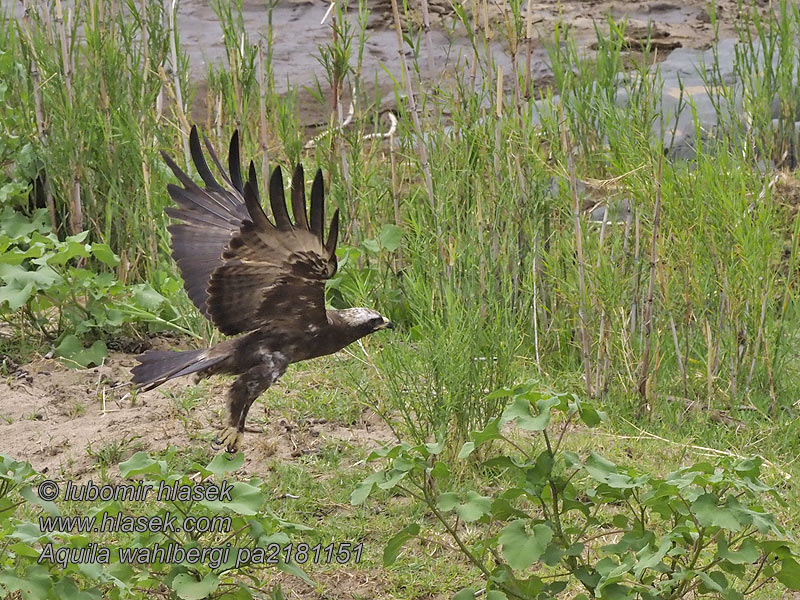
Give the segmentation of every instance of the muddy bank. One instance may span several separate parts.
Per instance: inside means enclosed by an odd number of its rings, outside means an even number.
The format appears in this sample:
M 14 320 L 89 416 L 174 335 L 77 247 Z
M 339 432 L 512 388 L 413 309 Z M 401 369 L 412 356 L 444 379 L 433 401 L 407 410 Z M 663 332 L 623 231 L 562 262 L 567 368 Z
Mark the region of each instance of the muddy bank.
M 566 24 L 580 46 L 588 49 L 596 39 L 595 24 L 604 30 L 607 15 L 617 20 L 627 19 L 629 29 L 644 36 L 649 23 L 661 40 L 667 40 L 676 47 L 705 48 L 714 40 L 705 1 L 598 2 L 548 0 L 531 2 L 534 33 L 534 69 L 540 69 L 547 65 L 542 40 L 550 40 L 557 21 Z M 272 12 L 273 32 L 273 63 L 276 85 L 283 90 L 290 86 L 301 88 L 325 79 L 325 71 L 318 61 L 319 47 L 331 42 L 331 16 L 322 23 L 330 5 L 327 1 L 280 0 Z M 190 59 L 192 75 L 196 81 L 203 80 L 208 63 L 217 64 L 225 60 L 221 26 L 209 2 L 201 0 L 184 0 L 179 7 L 179 25 L 182 43 Z M 400 63 L 390 4 L 387 0 L 375 0 L 367 3 L 370 10 L 362 67 L 364 81 L 389 81 L 386 70 L 396 75 L 400 73 Z M 434 71 L 446 70 L 456 64 L 460 57 L 471 57 L 472 51 L 462 26 L 457 24 L 449 2 L 429 0 Z M 507 17 L 501 3 L 488 3 L 488 15 L 479 19 L 489 25 L 492 55 L 507 73 L 510 59 L 504 32 L 504 21 Z M 246 2 L 243 7 L 243 20 L 251 42 L 257 42 L 268 30 L 268 14 L 265 2 Z M 736 0 L 717 2 L 720 38 L 733 37 L 738 16 Z M 423 22 L 419 2 L 411 2 L 410 20 L 418 26 Z M 355 29 L 358 25 L 358 12 L 352 8 L 345 14 Z M 420 44 L 421 64 L 427 67 L 427 40 Z M 463 2 L 469 10 L 473 2 Z
M 704 1 L 692 0 L 684 2 L 663 1 L 637 2 L 544 0 L 530 2 L 533 36 L 530 64 L 534 95 L 553 81 L 545 44 L 551 40 L 557 24 L 571 32 L 582 51 L 591 57 L 596 45 L 596 27 L 606 32 L 608 16 L 618 22 L 626 19 L 629 44 L 634 53 L 650 35 L 658 49 L 660 61 L 676 48 L 706 49 L 713 43 L 715 33 Z M 329 117 L 327 104 L 321 105 L 308 90 L 318 86 L 326 93 L 329 89 L 325 70 L 320 62 L 320 48 L 332 42 L 332 20 L 327 1 L 280 0 L 271 12 L 273 29 L 272 64 L 277 92 L 282 93 L 295 88 L 301 123 L 308 126 L 327 123 Z M 204 82 L 210 64 L 225 65 L 226 58 L 221 26 L 208 0 L 185 0 L 180 4 L 178 20 L 182 44 L 189 58 L 191 75 L 197 89 L 192 114 L 196 121 L 205 121 L 207 100 Z M 368 1 L 369 14 L 360 70 L 362 80 L 381 108 L 394 106 L 393 80 L 400 80 L 402 71 L 390 1 L 386 0 Z M 430 55 L 427 36 L 418 40 L 420 75 L 432 85 L 445 81 L 458 70 L 468 68 L 474 59 L 474 51 L 449 2 L 429 0 Z M 490 53 L 492 59 L 507 74 L 513 70 L 506 32 L 507 6 L 502 3 L 486 3 L 487 13 L 478 8 L 478 22 L 489 31 L 489 48 L 479 47 L 480 54 Z M 266 39 L 269 17 L 265 2 L 245 2 L 242 11 L 243 21 L 251 43 Z M 735 37 L 735 27 L 740 18 L 736 0 L 716 2 L 719 39 Z M 419 1 L 410 2 L 408 19 L 419 33 L 424 20 Z M 355 32 L 359 26 L 358 10 L 351 9 L 344 14 Z M 519 48 L 518 65 L 527 65 L 527 43 Z M 356 67 L 358 38 L 353 43 L 351 66 Z M 407 60 L 413 57 L 410 46 L 404 48 Z M 462 2 L 469 13 L 474 2 Z

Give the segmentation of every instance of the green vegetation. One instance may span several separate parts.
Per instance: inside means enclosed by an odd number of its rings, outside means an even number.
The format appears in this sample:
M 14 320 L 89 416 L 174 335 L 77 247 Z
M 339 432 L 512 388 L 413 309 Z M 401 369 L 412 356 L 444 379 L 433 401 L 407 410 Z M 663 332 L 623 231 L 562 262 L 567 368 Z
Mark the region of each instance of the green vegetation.
M 542 393 L 533 381 L 510 390 L 504 389 L 489 395 L 493 398 L 512 398 L 506 410 L 482 431 L 474 431 L 457 456 L 463 460 L 496 439 L 507 444 L 499 453 L 494 447 L 480 464 L 482 473 L 492 484 L 494 495 L 483 495 L 485 484 L 480 490 L 438 491 L 452 486 L 452 467 L 438 458 L 445 446 L 440 442 L 415 446 L 403 443 L 371 453 L 369 460 L 382 459 L 388 466 L 367 477 L 350 496 L 353 504 L 362 504 L 374 489 L 395 490 L 424 504 L 439 527 L 443 527 L 467 559 L 480 570 L 486 581 L 487 598 L 550 598 L 579 583 L 584 592 L 570 597 L 577 599 L 604 598 L 678 599 L 695 594 L 741 599 L 764 586 L 772 578 L 794 590 L 800 582 L 800 568 L 785 531 L 761 505 L 768 492 L 782 502 L 779 493 L 759 480 L 761 459 L 702 461 L 657 478 L 634 467 L 621 467 L 592 451 L 585 460 L 561 446 L 573 420 L 591 428 L 599 425 L 604 415 L 574 395 Z M 382 559 L 387 566 L 395 562 L 403 545 L 424 533 L 421 525 L 413 521 L 389 540 Z M 478 528 L 466 542 L 454 523 L 464 522 Z M 475 599 L 478 590 L 470 586 L 453 596 L 459 600 Z M 540 433 L 542 440 L 515 442 L 519 432 Z M 561 413 L 566 417 L 553 432 L 548 429 L 552 417 Z M 513 423 L 518 431 L 508 431 L 508 423 Z
M 800 229 L 794 176 L 756 169 L 767 157 L 788 168 L 796 148 L 799 11 L 783 2 L 776 15 L 745 18 L 735 70 L 743 88 L 707 77 L 721 125 L 712 141 L 698 133 L 696 161 L 671 161 L 650 131 L 661 110 L 659 77 L 650 52 L 626 53 L 623 24 L 609 22 L 610 34 L 598 33 L 597 54 L 586 60 L 562 28 L 547 41 L 555 80 L 549 88 L 532 90 L 524 69 L 526 27 L 522 0 L 511 0 L 504 23 L 488 25 L 456 5 L 456 18 L 475 51 L 459 60 L 465 68 L 433 82 L 425 78 L 423 32 L 415 15 L 397 15 L 407 51 L 403 72 L 393 73 L 396 128 L 384 139 L 388 124 L 379 116 L 381 91 L 361 71 L 366 2 L 355 12 L 338 3 L 331 43 L 317 50 L 328 79 L 309 91 L 330 119 L 326 130 L 308 135 L 299 125 L 298 90 L 279 93 L 272 71 L 272 36 L 249 40 L 235 4 L 218 2 L 228 63 L 208 68 L 203 131 L 219 150 L 240 127 L 244 157 L 253 157 L 263 186 L 270 168 L 303 160 L 307 173 L 323 168 L 331 201 L 344 215 L 339 271 L 327 289 L 331 306 L 373 305 L 399 325 L 391 337 L 369 338 L 343 361 L 324 360 L 294 367 L 283 380 L 299 389 L 281 397 L 265 396 L 277 414 L 298 422 L 320 416 L 349 427 L 367 407 L 385 419 L 402 443 L 374 454 L 387 468 L 371 475 L 361 447 L 327 443 L 315 455 L 274 465 L 265 481 L 239 482 L 236 507 L 180 506 L 180 511 L 233 512 L 240 546 L 307 536 L 372 544 L 361 564 L 315 566 L 321 582 L 335 570 L 374 575 L 387 596 L 471 598 L 482 585 L 487 599 L 571 597 L 594 592 L 605 598 L 773 598 L 800 585 L 793 537 L 800 533 L 797 430 Z M 114 336 L 173 331 L 213 344 L 218 337 L 187 300 L 168 252 L 166 184 L 173 180 L 158 151 L 168 151 L 190 173 L 187 142 L 194 91 L 169 3 L 82 0 L 61 15 L 61 6 L 0 18 L 0 309 L 12 332 L 1 349 L 12 356 L 52 352 L 72 366 L 100 365 Z M 266 597 L 307 577 L 287 564 L 291 577 L 251 565 L 238 569 L 160 565 L 155 569 L 44 566 L 36 562 L 40 543 L 152 545 L 148 536 L 43 535 L 34 524 L 39 513 L 58 510 L 38 501 L 32 487 L 43 477 L 6 456 L 0 470 L 0 591 L 14 598 Z M 191 473 L 218 477 L 241 466 L 204 456 L 205 436 L 195 435 L 193 448 L 159 457 L 138 453 L 119 465 L 121 477 L 188 481 Z M 627 200 L 634 207 L 627 223 L 589 223 L 581 210 L 575 179 L 599 181 L 608 206 Z M 90 451 L 104 477 L 116 477 L 116 465 L 138 445 L 129 438 Z M 206 390 L 202 386 L 174 399 L 175 412 L 188 433 Z M 503 76 L 484 49 L 503 36 L 521 73 Z M 342 128 L 346 92 L 355 93 L 353 119 Z M 775 126 L 769 110 L 776 97 L 782 115 Z M 629 102 L 614 102 L 621 81 Z M 93 515 L 123 508 L 96 504 Z M 193 540 L 207 547 L 224 537 Z
M 223 593 L 229 598 L 252 598 L 245 585 L 234 581 L 234 574 L 248 578 L 248 571 L 259 567 L 245 560 L 236 548 L 247 548 L 249 544 L 261 546 L 277 543 L 282 546 L 290 541 L 288 535 L 308 531 L 308 527 L 287 522 L 274 515 L 265 504 L 266 491 L 258 480 L 232 482 L 229 501 L 223 503 L 212 497 L 200 500 L 166 499 L 155 504 L 149 501 L 147 517 L 159 517 L 166 521 L 175 515 L 175 531 L 155 535 L 150 531 L 129 531 L 129 535 L 94 533 L 90 544 L 86 534 L 62 530 L 68 516 L 54 503 L 39 499 L 32 485 L 37 476 L 29 465 L 2 456 L 2 484 L 0 488 L 0 529 L 5 540 L 4 550 L 15 557 L 20 569 L 6 568 L 0 574 L 0 585 L 7 594 L 21 593 L 24 598 L 70 598 L 80 600 L 129 597 L 136 589 L 159 588 L 163 583 L 185 600 Z M 155 460 L 140 451 L 118 466 L 123 477 L 141 476 L 141 486 L 129 481 L 132 488 L 151 485 L 150 498 L 155 497 L 161 486 L 188 486 L 215 481 L 220 488 L 223 475 L 241 467 L 243 456 L 230 461 L 221 454 L 206 465 L 195 463 L 189 467 L 203 477 L 198 483 L 169 462 L 178 451 L 173 448 L 163 460 Z M 176 566 L 166 553 L 159 561 L 138 560 L 124 554 L 132 549 L 169 548 L 171 544 L 185 548 L 216 548 L 220 549 L 196 570 L 189 559 Z M 102 530 L 104 520 L 136 517 L 122 512 L 126 503 L 119 499 L 97 500 L 89 518 L 95 518 L 95 526 Z M 11 510 L 21 498 L 42 509 L 37 523 L 16 520 Z M 296 563 L 285 563 L 277 554 L 274 566 L 304 579 L 308 579 Z M 66 547 L 95 553 L 93 561 L 70 559 Z M 103 587 L 102 597 L 97 590 L 83 590 L 75 582 L 87 580 Z M 38 565 L 39 552 L 33 546 L 40 545 L 53 555 Z M 226 543 L 235 550 L 225 552 Z M 194 519 L 197 525 L 191 525 L 189 519 Z M 224 517 L 215 521 L 215 514 Z

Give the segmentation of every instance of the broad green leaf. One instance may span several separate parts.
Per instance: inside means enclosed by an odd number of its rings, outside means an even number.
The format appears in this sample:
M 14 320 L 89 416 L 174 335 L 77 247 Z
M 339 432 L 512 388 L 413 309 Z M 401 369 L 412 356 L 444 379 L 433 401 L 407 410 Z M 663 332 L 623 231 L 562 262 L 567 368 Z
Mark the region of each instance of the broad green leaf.
M 592 406 L 584 404 L 580 404 L 579 409 L 579 415 L 582 422 L 590 428 L 599 425 L 605 417 L 605 414 L 597 410 Z
M 465 496 L 465 502 L 456 507 L 456 513 L 460 516 L 463 521 L 468 522 L 476 521 L 485 515 L 490 513 L 491 509 L 491 499 L 487 496 L 483 496 L 474 491 L 468 491 Z
M 88 235 L 90 230 L 85 230 L 73 235 L 67 237 L 65 241 L 68 242 L 84 242 Z
M 36 213 L 32 219 L 27 218 L 22 214 L 14 210 L 9 206 L 0 215 L 0 232 L 11 238 L 21 238 L 27 236 L 36 231 L 43 233 L 49 231 L 49 219 L 46 209 L 42 209 Z
M 442 437 L 435 442 L 433 442 L 424 444 L 420 449 L 420 451 L 424 449 L 424 453 L 427 453 L 427 455 L 437 455 L 441 453 L 445 446 L 444 437 Z
M 371 239 L 366 239 L 361 242 L 362 246 L 368 251 L 372 253 L 378 253 L 380 250 L 380 246 L 377 240 Z
M 698 591 L 703 594 L 706 594 L 711 592 L 724 593 L 727 587 L 727 582 L 724 577 L 720 572 L 715 573 L 716 576 L 713 577 L 709 574 L 703 571 L 697 571 L 696 574 L 701 581 Z M 722 576 L 720 581 L 720 576 Z
M 166 300 L 166 298 L 153 289 L 149 284 L 143 283 L 131 286 L 134 300 L 139 307 L 149 311 L 156 311 Z
M 549 543 L 541 558 L 542 562 L 548 566 L 556 566 L 561 560 L 565 553 L 564 552 L 559 543 Z
M 237 481 L 232 484 L 232 489 L 230 495 L 232 501 L 208 500 L 203 500 L 199 503 L 214 511 L 219 511 L 224 508 L 238 514 L 251 516 L 258 514 L 264 503 L 265 498 L 260 488 L 241 481 Z
M 459 498 L 457 493 L 453 492 L 445 492 L 440 494 L 437 500 L 437 508 L 442 511 L 447 512 L 451 511 L 457 506 L 459 502 Z
M 786 540 L 759 540 L 757 543 L 763 552 L 770 554 L 774 553 L 779 558 L 793 557 L 793 555 Z
M 0 589 L 4 589 L 9 594 L 19 591 L 23 600 L 39 600 L 50 597 L 50 591 L 52 587 L 52 583 L 47 570 L 40 565 L 35 564 L 27 567 L 24 578 L 17 577 L 15 573 L 8 569 L 0 573 Z
M 12 284 L 0 287 L 0 306 L 6 303 L 12 311 L 16 311 L 28 302 L 33 295 L 33 291 L 34 287 L 32 283 L 28 283 L 21 287 L 16 281 Z
M 202 600 L 210 596 L 217 588 L 220 582 L 214 573 L 207 573 L 200 582 L 193 576 L 187 573 L 179 573 L 172 581 L 170 586 L 181 599 L 186 600 Z
M 86 349 L 76 357 L 71 358 L 84 367 L 101 365 L 108 354 L 107 347 L 104 341 L 98 340 L 94 342 L 90 348 Z
M 31 545 L 35 544 L 48 536 L 40 530 L 38 522 L 36 523 L 27 521 L 19 524 L 15 527 L 13 533 L 9 534 L 12 538 Z
M 406 527 L 389 539 L 384 550 L 383 557 L 383 562 L 384 566 L 388 566 L 394 563 L 404 544 L 419 534 L 420 528 L 418 524 L 414 523 Z
M 21 558 L 26 557 L 33 560 L 30 562 L 37 562 L 40 555 L 40 551 L 28 544 L 20 542 L 7 545 L 7 549 L 17 555 L 18 562 Z
M 782 530 L 776 523 L 773 515 L 764 511 L 751 509 L 743 505 L 734 496 L 729 496 L 726 501 L 725 508 L 741 525 L 754 525 L 760 533 L 764 534 L 771 532 L 775 535 L 782 535 Z
M 120 260 L 107 244 L 103 243 L 96 243 L 91 245 L 91 251 L 94 257 L 103 263 L 109 266 L 116 266 L 119 264 Z
M 28 191 L 29 193 L 30 184 L 19 181 L 13 181 L 0 187 L 0 204 L 5 204 L 9 203 L 13 204 L 22 202 L 27 199 Z
M 402 443 L 389 446 L 385 446 L 371 451 L 365 462 L 370 462 L 379 458 L 388 458 L 393 459 L 400 455 L 403 452 L 409 449 L 409 445 L 406 443 Z
M 38 259 L 44 252 L 44 248 L 40 245 L 32 245 L 24 250 L 17 248 L 13 248 L 7 251 L 8 245 L 8 238 L 6 238 L 2 254 L 0 254 L 0 264 L 16 265 L 20 265 L 28 259 Z M 35 260 L 34 260 L 35 264 L 40 264 Z M 47 257 L 52 256 L 52 254 L 48 254 Z
M 78 338 L 74 335 L 67 335 L 62 340 L 60 344 L 55 349 L 55 354 L 60 357 L 71 358 L 75 356 L 83 350 L 83 346 Z
M 752 564 L 759 558 L 760 552 L 751 539 L 745 539 L 740 546 L 738 550 L 731 550 L 728 546 L 727 542 L 723 535 L 718 540 L 718 547 L 717 554 L 722 558 L 734 564 Z
M 20 495 L 30 504 L 41 506 L 46 513 L 50 515 L 61 515 L 60 510 L 54 502 L 41 499 L 37 493 L 33 490 L 33 486 L 27 485 L 20 490 Z
M 781 569 L 776 575 L 777 580 L 789 589 L 794 590 L 800 590 L 800 565 L 794 558 L 786 557 L 781 560 Z
M 462 460 L 466 458 L 474 451 L 475 447 L 475 442 L 465 442 L 464 444 L 459 452 L 457 458 Z
M 495 520 L 506 521 L 513 517 L 520 519 L 525 519 L 530 517 L 527 514 L 512 506 L 508 499 L 502 497 L 493 499 L 491 505 L 491 515 Z
M 84 348 L 76 336 L 69 335 L 64 337 L 60 344 L 54 349 L 56 356 L 63 358 L 66 365 L 73 368 L 78 367 L 87 367 L 91 365 L 99 366 L 108 355 L 106 344 L 101 340 L 95 341 L 90 348 Z
M 505 397 L 509 397 L 513 395 L 514 391 L 508 388 L 500 388 L 493 391 L 486 396 L 486 399 L 495 399 Z
M 530 484 L 537 485 L 544 485 L 551 476 L 554 462 L 552 457 L 548 451 L 542 451 L 536 458 L 534 464 L 525 470 L 526 479 Z
M 639 559 L 634 568 L 634 576 L 638 581 L 643 571 L 647 569 L 655 569 L 666 555 L 672 545 L 670 537 L 664 536 L 657 550 L 653 551 L 646 549 L 640 554 Z
M 351 494 L 350 501 L 352 505 L 358 505 L 364 502 L 371 492 L 377 482 L 384 480 L 384 472 L 377 472 L 373 473 L 364 480 L 360 482 Z
M 553 537 L 553 531 L 546 524 L 538 524 L 529 529 L 526 526 L 526 520 L 519 519 L 508 524 L 500 532 L 499 541 L 502 546 L 502 554 L 512 568 L 519 570 L 527 568 L 541 557 Z
M 46 255 L 39 259 L 32 262 L 38 264 L 44 264 L 45 262 L 50 265 L 63 265 L 76 257 L 88 257 L 90 253 L 86 245 L 77 241 L 69 241 L 62 243 L 55 253 Z
M 281 559 L 278 565 L 278 569 L 289 574 L 301 579 L 310 585 L 314 585 L 314 583 L 300 566 L 294 562 L 287 563 Z
M 630 551 L 638 552 L 655 541 L 655 535 L 650 531 L 646 531 L 642 533 L 635 529 L 625 532 L 617 542 L 600 547 L 607 553 L 623 554 Z
M 638 487 L 628 475 L 618 472 L 616 465 L 594 452 L 592 451 L 584 466 L 587 472 L 596 480 L 605 483 L 615 489 L 625 489 Z
M 393 251 L 400 247 L 402 243 L 403 232 L 401 228 L 393 224 L 384 224 L 378 238 L 381 246 L 387 250 Z
M 489 422 L 483 430 L 471 432 L 470 436 L 472 441 L 476 447 L 481 445 L 491 440 L 498 439 L 500 438 L 500 417 L 497 417 Z
M 401 470 L 393 468 L 387 472 L 384 480 L 380 481 L 376 484 L 379 488 L 386 490 L 392 489 L 396 485 L 408 475 L 409 470 Z
M 207 471 L 216 475 L 221 475 L 238 470 L 244 464 L 244 456 L 243 452 L 239 452 L 231 458 L 225 453 L 218 453 L 205 468 Z
M 126 461 L 119 463 L 120 472 L 123 477 L 127 478 L 137 475 L 150 473 L 161 474 L 167 472 L 167 467 L 165 461 L 157 461 L 153 459 L 144 451 L 138 451 Z
M 477 592 L 474 588 L 468 587 L 470 588 L 464 588 L 458 592 L 453 596 L 453 600 L 475 600 Z
M 36 289 L 46 289 L 61 281 L 62 277 L 51 268 L 46 265 L 35 270 L 27 270 L 19 265 L 14 265 L 2 264 L 0 267 L 0 279 L 9 284 L 18 283 L 17 287 L 22 287 L 30 283 Z
M 517 426 L 524 430 L 531 431 L 541 431 L 545 429 L 549 423 L 550 419 L 550 412 L 543 412 L 535 416 L 531 412 L 531 405 L 530 401 L 524 398 L 516 398 L 510 406 L 503 412 L 502 419 L 502 423 L 515 422 Z
M 102 596 L 100 590 L 80 590 L 71 577 L 65 577 L 58 580 L 54 586 L 54 590 L 56 597 L 60 600 L 101 600 Z
M 720 506 L 716 495 L 710 493 L 706 493 L 698 497 L 691 505 L 692 510 L 700 524 L 707 527 L 709 526 L 718 527 L 731 531 L 739 531 L 742 527 L 731 510 L 724 506 Z
M 434 465 L 429 471 L 432 477 L 441 483 L 447 481 L 451 477 L 451 473 L 449 468 L 446 463 L 441 461 L 437 461 Z
M 454 510 L 463 521 L 468 522 L 476 521 L 491 511 L 491 498 L 481 495 L 474 491 L 470 490 L 464 496 L 464 501 L 461 503 L 459 495 L 454 492 L 447 492 L 440 494 L 437 500 L 437 508 L 445 513 Z
M 628 600 L 633 597 L 630 588 L 627 587 L 618 583 L 612 583 L 602 588 L 600 597 L 604 600 Z

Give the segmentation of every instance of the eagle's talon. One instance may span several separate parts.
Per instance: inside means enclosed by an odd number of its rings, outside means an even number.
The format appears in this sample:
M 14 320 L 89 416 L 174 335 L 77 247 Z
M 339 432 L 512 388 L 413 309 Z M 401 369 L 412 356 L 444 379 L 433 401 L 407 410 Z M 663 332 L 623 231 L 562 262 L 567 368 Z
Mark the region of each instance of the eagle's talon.
M 225 451 L 230 455 L 235 455 L 238 451 L 243 435 L 235 427 L 226 427 L 214 441 L 212 445 L 216 451 L 221 447 L 225 445 Z
M 226 446 L 226 452 L 232 459 L 239 451 L 240 441 L 242 436 L 239 434 L 235 440 Z

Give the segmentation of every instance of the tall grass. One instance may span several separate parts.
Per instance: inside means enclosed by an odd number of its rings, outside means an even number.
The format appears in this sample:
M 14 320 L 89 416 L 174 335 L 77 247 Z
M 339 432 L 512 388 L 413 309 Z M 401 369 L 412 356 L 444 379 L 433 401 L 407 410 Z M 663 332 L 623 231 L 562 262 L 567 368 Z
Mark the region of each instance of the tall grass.
M 660 78 L 649 51 L 635 61 L 626 54 L 624 23 L 597 29 L 597 54 L 586 59 L 561 26 L 547 42 L 555 83 L 530 93 L 530 62 L 519 58 L 529 18 L 517 1 L 497 24 L 459 4 L 455 13 L 474 48 L 447 77 L 430 80 L 428 55 L 407 44 L 419 38 L 417 14 L 395 14 L 406 70 L 393 73 L 398 126 L 389 143 L 376 133 L 383 127 L 370 83 L 362 79 L 361 59 L 368 34 L 366 5 L 338 4 L 329 21 L 331 40 L 316 52 L 328 76 L 314 92 L 329 118 L 327 133 L 305 148 L 311 136 L 299 126 L 295 88 L 280 94 L 272 75 L 272 32 L 255 41 L 245 33 L 240 4 L 215 3 L 224 34 L 227 63 L 208 67 L 205 132 L 223 149 L 233 128 L 241 128 L 245 150 L 262 167 L 301 160 L 330 174 L 330 199 L 345 215 L 344 247 L 369 246 L 387 223 L 399 223 L 405 235 L 401 251 L 390 257 L 365 252 L 341 268 L 354 277 L 371 269 L 376 275 L 349 289 L 345 301 L 377 306 L 403 325 L 390 342 L 364 342 L 383 385 L 364 391 L 367 401 L 391 418 L 399 416 L 407 433 L 421 441 L 444 433 L 455 443 L 496 415 L 501 406 L 483 398 L 488 391 L 528 375 L 646 409 L 651 417 L 672 406 L 765 412 L 788 406 L 791 393 L 800 387 L 792 359 L 796 356 L 798 213 L 777 196 L 772 174 L 753 168 L 755 160 L 786 152 L 797 141 L 775 135 L 769 107 L 777 96 L 785 123 L 793 122 L 792 85 L 798 65 L 790 44 L 800 29 L 798 10 L 785 7 L 769 18 L 754 12 L 740 34 L 736 71 L 743 85 L 736 87 L 708 78 L 722 124 L 718 137 L 689 163 L 661 159 L 669 132 L 653 137 L 652 125 L 660 112 Z M 21 21 L 6 17 L 0 26 L 2 78 L 17 90 L 3 113 L 3 137 L 20 140 L 4 148 L 4 161 L 22 167 L 23 148 L 30 148 L 47 177 L 54 204 L 54 229 L 62 234 L 79 225 L 123 256 L 129 279 L 150 277 L 169 262 L 163 210 L 169 176 L 156 152 L 162 148 L 181 158 L 193 93 L 184 53 L 172 57 L 169 9 L 157 1 L 121 4 L 107 0 L 83 0 L 65 20 L 66 54 L 58 42 L 61 33 L 54 10 L 42 8 Z M 589 222 L 572 178 L 597 182 L 606 205 L 627 201 L 633 209 L 625 222 Z M 501 73 L 488 50 L 490 41 L 502 35 L 515 51 L 513 73 Z M 747 127 L 735 127 L 742 103 L 750 116 Z M 76 184 L 82 209 L 81 222 L 75 223 Z M 628 103 L 618 102 L 618 86 L 624 86 Z M 354 115 L 343 128 L 352 94 Z M 756 56 L 768 56 L 766 72 Z

